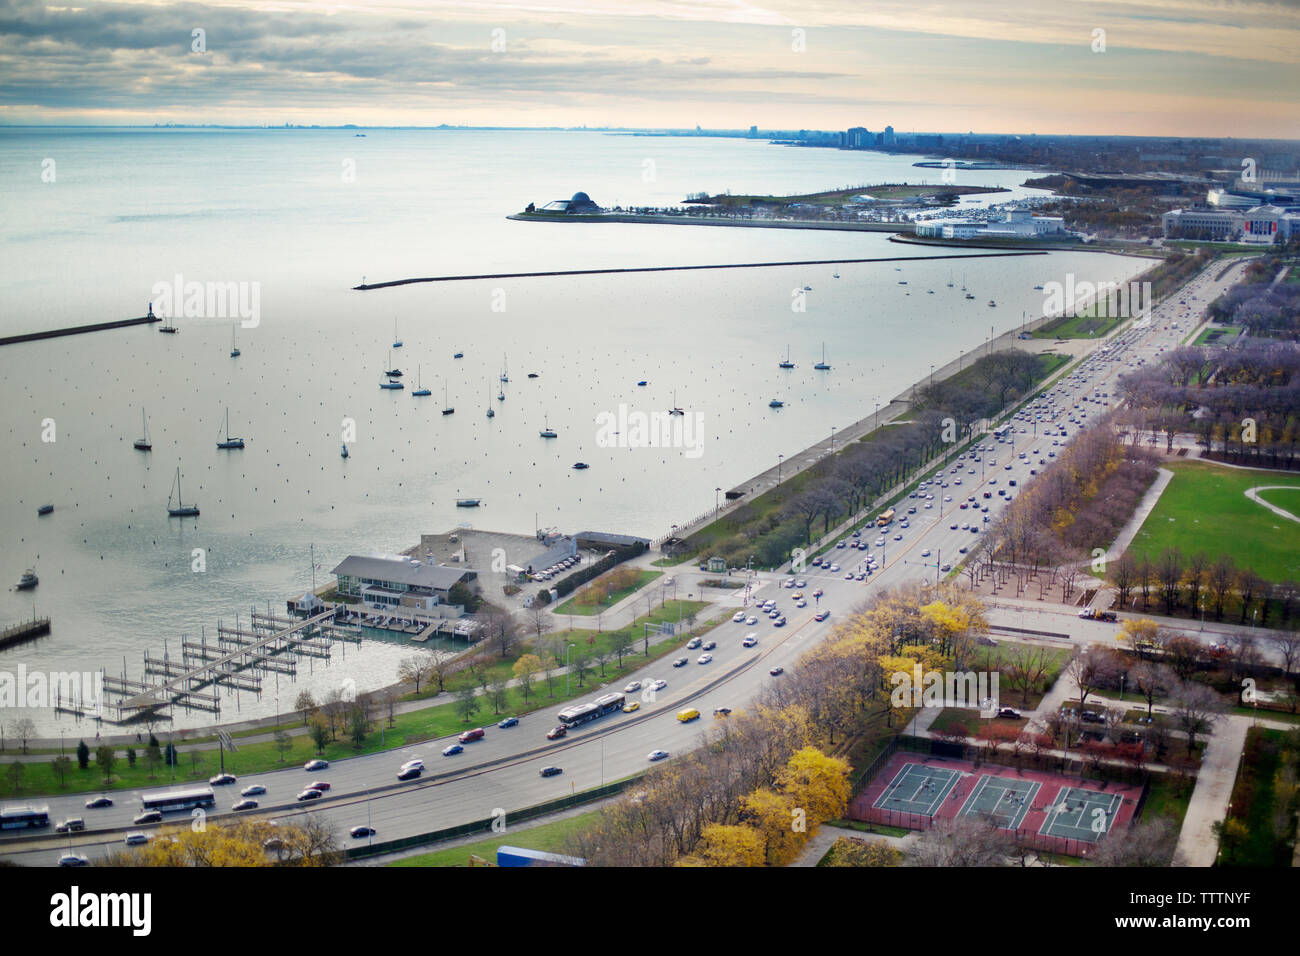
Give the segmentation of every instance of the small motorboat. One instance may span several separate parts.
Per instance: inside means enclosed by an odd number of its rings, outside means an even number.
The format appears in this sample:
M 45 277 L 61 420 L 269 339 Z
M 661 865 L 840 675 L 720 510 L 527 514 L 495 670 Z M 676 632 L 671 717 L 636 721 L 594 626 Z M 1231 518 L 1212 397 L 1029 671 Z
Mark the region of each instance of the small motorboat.
M 462 508 L 478 507 L 481 503 L 481 499 L 473 498 L 456 499 L 456 506 Z
M 590 467 L 587 463 L 583 462 L 576 462 L 572 467 L 576 470 L 584 470 Z
M 46 504 L 39 507 L 37 512 L 39 516 L 47 515 L 53 512 L 54 508 L 53 504 Z
M 397 390 L 404 389 L 404 383 L 389 380 L 380 384 L 380 389 L 391 390 Z
M 527 378 L 531 379 L 535 379 L 539 377 L 539 373 L 528 373 Z
M 341 457 L 345 459 L 349 458 L 349 450 L 344 442 L 341 447 Z
M 453 359 L 460 359 L 464 357 L 464 352 L 459 351 L 453 354 Z
M 638 387 L 643 387 L 647 386 L 648 382 L 647 380 L 641 380 L 637 382 Z
M 774 408 L 780 408 L 784 407 L 784 401 L 776 399 L 769 400 L 769 407 Z
M 33 569 L 27 569 L 16 583 L 15 588 L 18 590 L 25 590 L 34 588 L 38 585 L 39 580 Z
M 996 305 L 995 301 L 991 299 L 988 303 L 989 308 L 990 307 L 996 307 Z

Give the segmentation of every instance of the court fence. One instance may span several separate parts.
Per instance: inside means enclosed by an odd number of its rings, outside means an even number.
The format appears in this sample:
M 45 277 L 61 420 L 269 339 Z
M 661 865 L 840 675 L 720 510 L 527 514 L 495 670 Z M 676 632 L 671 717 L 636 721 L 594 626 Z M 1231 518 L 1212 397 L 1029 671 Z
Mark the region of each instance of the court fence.
M 1016 847 L 1020 849 L 1056 853 L 1076 857 L 1087 857 L 1094 852 L 1096 844 L 1091 841 L 1048 835 L 1026 827 L 1015 831 L 1003 831 L 1011 835 Z M 928 815 L 859 805 L 850 812 L 849 818 L 859 822 L 891 827 L 922 831 L 930 829 L 936 819 Z

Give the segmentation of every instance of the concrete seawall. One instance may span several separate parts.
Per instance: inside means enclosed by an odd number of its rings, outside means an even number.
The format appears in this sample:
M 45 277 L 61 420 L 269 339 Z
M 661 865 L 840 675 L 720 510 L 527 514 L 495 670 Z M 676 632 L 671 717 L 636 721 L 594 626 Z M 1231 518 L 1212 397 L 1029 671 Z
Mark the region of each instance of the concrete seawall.
M 162 321 L 160 316 L 146 316 L 135 318 L 49 330 L 0 337 L 0 346 L 100 331 L 153 323 Z

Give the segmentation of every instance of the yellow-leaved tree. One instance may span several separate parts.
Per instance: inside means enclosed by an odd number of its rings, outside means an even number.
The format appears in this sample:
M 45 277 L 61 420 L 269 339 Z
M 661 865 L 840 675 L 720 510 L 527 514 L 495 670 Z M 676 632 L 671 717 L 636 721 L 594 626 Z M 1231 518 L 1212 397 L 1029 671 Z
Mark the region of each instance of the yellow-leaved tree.
M 811 836 L 823 822 L 840 817 L 846 808 L 851 792 L 849 780 L 850 765 L 839 758 L 831 757 L 812 747 L 806 747 L 793 754 L 777 778 L 777 786 L 791 801 L 794 807 L 804 809 L 806 816 L 807 835 Z

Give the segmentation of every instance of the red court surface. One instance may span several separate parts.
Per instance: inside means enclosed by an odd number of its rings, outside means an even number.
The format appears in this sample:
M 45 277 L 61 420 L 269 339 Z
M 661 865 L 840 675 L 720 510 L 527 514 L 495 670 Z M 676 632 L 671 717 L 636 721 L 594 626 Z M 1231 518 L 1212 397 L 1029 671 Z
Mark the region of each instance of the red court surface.
M 1013 767 L 985 764 L 978 768 L 969 761 L 898 751 L 872 779 L 866 789 L 851 801 L 846 816 L 852 820 L 926 830 L 934 819 L 990 814 L 1004 829 L 1014 830 L 1017 841 L 1044 850 L 1084 857 L 1113 827 L 1125 828 L 1131 823 L 1143 790 L 1140 785 L 1079 779 L 1037 770 L 1017 770 Z

